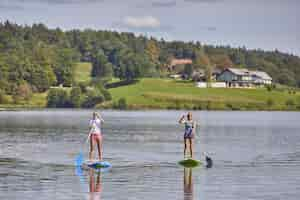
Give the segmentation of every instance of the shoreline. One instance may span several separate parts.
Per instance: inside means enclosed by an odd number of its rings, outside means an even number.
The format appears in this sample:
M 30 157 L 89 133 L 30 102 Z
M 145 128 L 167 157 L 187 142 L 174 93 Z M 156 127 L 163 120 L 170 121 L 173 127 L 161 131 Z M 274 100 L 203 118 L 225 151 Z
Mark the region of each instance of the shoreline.
M 0 112 L 7 111 L 24 111 L 45 110 L 103 110 L 122 111 L 211 111 L 216 112 L 220 111 L 233 112 L 300 112 L 300 108 L 290 109 L 233 109 L 235 110 L 229 109 L 183 109 L 185 108 L 179 109 L 174 109 L 170 108 L 170 109 L 161 108 L 137 107 L 135 106 L 134 108 L 122 109 L 118 109 L 110 107 L 105 107 L 85 108 L 67 108 L 69 107 L 63 108 L 58 108 L 38 107 L 14 107 L 16 108 L 8 107 L 0 107 Z

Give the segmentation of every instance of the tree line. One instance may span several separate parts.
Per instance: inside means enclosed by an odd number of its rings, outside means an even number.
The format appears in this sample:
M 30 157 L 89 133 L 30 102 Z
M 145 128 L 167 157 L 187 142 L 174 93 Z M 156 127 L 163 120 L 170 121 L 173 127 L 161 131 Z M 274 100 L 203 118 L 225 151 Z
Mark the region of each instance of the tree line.
M 87 62 L 91 62 L 93 66 L 91 76 L 95 79 L 108 80 L 113 77 L 117 77 L 123 80 L 131 80 L 142 77 L 161 77 L 165 76 L 169 73 L 168 66 L 173 58 L 188 58 L 193 60 L 193 65 L 185 66 L 183 70 L 190 72 L 200 69 L 211 70 L 211 67 L 216 67 L 222 69 L 228 67 L 236 67 L 261 70 L 265 71 L 271 75 L 275 82 L 291 86 L 300 86 L 300 58 L 294 55 L 284 53 L 277 51 L 249 50 L 244 47 L 238 48 L 232 48 L 229 46 L 217 46 L 205 45 L 198 42 L 168 41 L 161 39 L 149 38 L 141 35 L 137 36 L 132 33 L 123 33 L 108 31 L 98 31 L 89 29 L 83 30 L 75 30 L 63 31 L 59 28 L 51 29 L 42 24 L 34 24 L 31 26 L 23 26 L 7 21 L 0 23 L 0 89 L 3 94 L 16 95 L 22 91 L 30 90 L 33 92 L 43 92 L 48 90 L 52 86 L 74 86 L 74 63 L 82 61 Z

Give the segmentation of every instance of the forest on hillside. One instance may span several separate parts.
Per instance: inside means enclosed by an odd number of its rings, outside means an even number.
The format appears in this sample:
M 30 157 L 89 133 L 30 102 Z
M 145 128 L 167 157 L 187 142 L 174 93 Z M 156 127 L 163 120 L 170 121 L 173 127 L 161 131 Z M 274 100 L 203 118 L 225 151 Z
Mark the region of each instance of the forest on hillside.
M 7 21 L 0 23 L 0 92 L 11 95 L 15 94 L 21 90 L 31 90 L 34 92 L 42 92 L 47 91 L 50 87 L 59 85 L 68 86 L 74 85 L 74 64 L 78 62 L 91 62 L 93 66 L 91 76 L 97 79 L 109 80 L 113 77 L 129 80 L 141 77 L 164 77 L 168 73 L 167 67 L 173 58 L 188 58 L 193 60 L 193 64 L 183 69 L 184 70 L 193 71 L 201 68 L 206 69 L 213 67 L 221 68 L 230 67 L 236 67 L 263 70 L 270 74 L 275 82 L 286 85 L 300 87 L 300 58 L 296 56 L 277 51 L 247 50 L 245 47 L 241 48 L 232 48 L 229 46 L 213 46 L 202 44 L 198 42 L 166 41 L 162 39 L 150 38 L 143 36 L 137 36 L 132 33 L 122 33 L 109 31 L 83 30 L 75 30 L 63 31 L 59 28 L 51 29 L 42 24 L 34 24 L 31 26 L 23 26 Z

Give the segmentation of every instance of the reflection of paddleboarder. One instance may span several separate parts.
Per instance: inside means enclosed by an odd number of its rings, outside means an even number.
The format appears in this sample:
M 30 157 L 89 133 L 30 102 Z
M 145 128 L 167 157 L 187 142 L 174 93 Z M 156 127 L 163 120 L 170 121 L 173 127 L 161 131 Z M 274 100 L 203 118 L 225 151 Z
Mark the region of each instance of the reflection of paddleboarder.
M 184 124 L 185 125 L 184 140 L 184 158 L 186 154 L 187 143 L 189 140 L 189 147 L 191 159 L 193 157 L 192 140 L 193 139 L 195 134 L 196 124 L 193 120 L 192 117 L 192 113 L 190 112 L 189 111 L 186 117 L 186 119 L 184 115 L 182 115 L 179 121 L 180 124 Z
M 193 186 L 192 173 L 192 169 L 190 168 L 184 168 L 184 200 L 193 200 Z
M 95 179 L 94 175 L 95 173 L 94 169 L 90 169 L 89 172 L 89 179 L 90 177 L 89 184 L 89 192 L 90 192 L 89 194 L 90 200 L 100 200 L 101 196 L 102 189 L 101 182 L 101 174 L 102 173 L 98 172 L 96 180 L 96 182 L 95 183 Z

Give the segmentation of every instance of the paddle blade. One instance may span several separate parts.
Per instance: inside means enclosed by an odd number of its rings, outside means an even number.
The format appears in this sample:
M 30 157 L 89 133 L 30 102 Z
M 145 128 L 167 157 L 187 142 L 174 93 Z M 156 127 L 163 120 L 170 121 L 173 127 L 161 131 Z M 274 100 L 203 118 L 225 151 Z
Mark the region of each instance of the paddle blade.
M 84 161 L 84 157 L 82 152 L 81 152 L 76 156 L 75 161 L 75 166 L 81 166 L 82 165 Z

